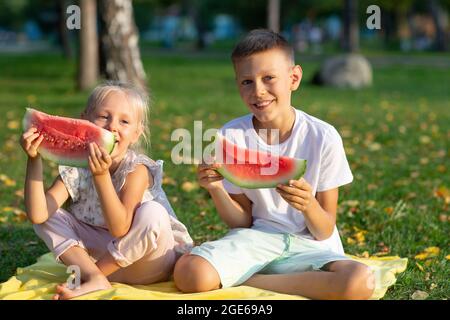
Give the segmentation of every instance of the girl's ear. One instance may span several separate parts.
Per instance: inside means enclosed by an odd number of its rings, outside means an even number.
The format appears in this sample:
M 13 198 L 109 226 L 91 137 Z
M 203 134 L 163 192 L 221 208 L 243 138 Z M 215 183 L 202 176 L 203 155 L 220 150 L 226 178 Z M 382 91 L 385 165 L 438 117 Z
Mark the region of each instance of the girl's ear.
M 136 131 L 136 133 L 132 140 L 132 144 L 136 143 L 139 139 L 140 137 L 143 133 L 143 129 L 142 125 L 139 125 Z
M 300 65 L 296 65 L 292 68 L 291 81 L 291 88 L 290 86 L 291 91 L 295 91 L 299 87 L 302 77 L 302 73 L 303 75 L 302 69 Z

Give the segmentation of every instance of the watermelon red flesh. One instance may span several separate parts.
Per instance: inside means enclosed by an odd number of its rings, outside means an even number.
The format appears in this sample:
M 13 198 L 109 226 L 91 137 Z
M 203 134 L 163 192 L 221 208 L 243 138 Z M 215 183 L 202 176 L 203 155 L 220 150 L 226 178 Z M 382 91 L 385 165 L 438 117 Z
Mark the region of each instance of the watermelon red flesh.
M 240 148 L 223 137 L 220 138 L 219 145 L 222 151 L 222 159 L 219 160 L 222 164 L 218 171 L 228 180 L 234 184 L 241 187 L 250 189 L 263 188 L 275 188 L 279 183 L 286 184 L 290 180 L 297 180 L 306 172 L 306 160 L 293 158 L 282 156 L 276 156 L 265 152 L 261 152 L 254 150 Z
M 76 119 L 49 115 L 28 107 L 23 120 L 23 128 L 26 132 L 30 127 L 35 127 L 40 134 L 45 137 L 38 149 L 39 153 L 45 158 L 53 161 L 59 164 L 80 167 L 88 167 L 89 143 L 95 142 L 106 150 L 111 153 L 114 147 L 115 141 L 115 137 L 113 133 L 98 126 L 86 120 Z

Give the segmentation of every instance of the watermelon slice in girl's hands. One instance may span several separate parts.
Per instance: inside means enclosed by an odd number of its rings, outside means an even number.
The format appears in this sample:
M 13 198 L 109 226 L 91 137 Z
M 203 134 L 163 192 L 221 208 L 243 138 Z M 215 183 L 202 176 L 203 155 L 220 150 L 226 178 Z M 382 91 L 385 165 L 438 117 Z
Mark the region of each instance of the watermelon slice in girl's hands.
M 225 178 L 232 183 L 240 187 L 249 189 L 266 188 L 274 188 L 279 184 L 286 184 L 290 180 L 296 180 L 303 176 L 306 170 L 306 160 L 274 155 L 266 152 L 241 148 L 231 142 L 224 137 L 220 135 L 215 139 L 218 139 L 218 150 L 222 152 L 222 157 L 218 159 L 222 166 L 216 170 Z
M 100 147 L 102 147 L 110 154 L 115 146 L 115 137 L 113 133 L 94 124 L 86 120 L 76 119 L 50 115 L 27 107 L 23 122 L 23 127 L 24 131 L 28 130 L 31 126 L 37 128 L 37 132 L 45 137 L 38 149 L 43 158 L 51 160 L 61 165 L 65 165 L 77 167 L 88 167 L 89 143 L 94 142 Z

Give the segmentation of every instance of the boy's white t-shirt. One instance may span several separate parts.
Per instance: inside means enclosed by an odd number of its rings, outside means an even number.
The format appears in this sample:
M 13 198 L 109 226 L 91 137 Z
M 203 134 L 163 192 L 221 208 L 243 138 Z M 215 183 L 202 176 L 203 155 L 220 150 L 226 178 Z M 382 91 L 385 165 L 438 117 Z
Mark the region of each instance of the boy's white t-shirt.
M 282 143 L 277 145 L 268 145 L 257 133 L 254 128 L 251 114 L 232 120 L 223 126 L 219 132 L 228 139 L 240 147 L 259 150 L 294 158 L 307 159 L 307 168 L 303 177 L 311 185 L 313 197 L 318 192 L 335 188 L 350 183 L 353 179 L 346 157 L 341 137 L 333 126 L 302 111 L 295 109 L 296 118 L 290 137 Z M 245 194 L 253 203 L 252 209 L 253 223 L 254 227 L 263 229 L 289 233 L 314 240 L 314 238 L 307 228 L 302 213 L 288 204 L 273 188 L 261 189 L 247 189 L 238 187 L 224 179 L 223 184 L 226 191 L 231 194 Z M 345 254 L 336 226 L 331 237 L 321 242 L 337 253 Z

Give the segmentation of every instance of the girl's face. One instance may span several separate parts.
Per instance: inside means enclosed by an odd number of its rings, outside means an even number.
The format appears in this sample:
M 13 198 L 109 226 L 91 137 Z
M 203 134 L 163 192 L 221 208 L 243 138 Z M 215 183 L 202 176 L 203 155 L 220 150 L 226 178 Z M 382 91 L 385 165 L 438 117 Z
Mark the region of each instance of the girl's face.
M 130 104 L 125 93 L 114 91 L 107 95 L 102 104 L 96 107 L 91 113 L 87 115 L 87 119 L 99 126 L 114 133 L 116 137 L 116 144 L 111 155 L 112 159 L 124 156 L 130 145 L 137 142 L 142 132 L 137 114 L 134 109 Z

